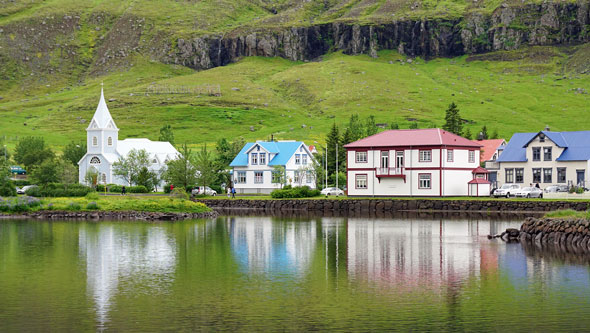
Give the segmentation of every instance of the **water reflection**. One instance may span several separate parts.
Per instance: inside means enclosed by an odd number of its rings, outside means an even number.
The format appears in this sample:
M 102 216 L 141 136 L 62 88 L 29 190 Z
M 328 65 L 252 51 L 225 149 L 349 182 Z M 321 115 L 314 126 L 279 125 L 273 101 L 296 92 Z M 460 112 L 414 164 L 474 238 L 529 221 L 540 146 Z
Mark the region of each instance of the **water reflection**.
M 118 287 L 121 281 L 126 281 L 156 293 L 162 286 L 162 281 L 172 281 L 176 262 L 176 246 L 174 241 L 162 226 L 143 226 L 138 224 L 125 228 L 111 224 L 87 224 L 81 226 L 79 233 L 79 253 L 86 266 L 88 291 L 92 294 L 96 307 L 97 320 L 101 328 L 108 320 L 108 315 L 115 296 L 119 291 Z

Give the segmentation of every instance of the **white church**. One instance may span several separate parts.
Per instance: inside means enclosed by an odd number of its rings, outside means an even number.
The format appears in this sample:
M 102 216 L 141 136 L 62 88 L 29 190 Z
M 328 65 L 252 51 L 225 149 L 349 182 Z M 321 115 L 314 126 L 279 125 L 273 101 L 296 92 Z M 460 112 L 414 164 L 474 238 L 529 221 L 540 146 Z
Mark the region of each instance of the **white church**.
M 103 90 L 101 88 L 101 94 L 99 103 L 95 113 L 87 129 L 87 152 L 78 163 L 79 167 L 79 183 L 85 183 L 85 177 L 88 171 L 93 170 L 98 173 L 97 184 L 110 184 L 129 185 L 125 180 L 113 174 L 113 163 L 117 162 L 120 157 L 126 157 L 132 149 L 141 150 L 146 150 L 149 156 L 151 163 L 148 170 L 158 172 L 165 167 L 167 161 L 178 158 L 179 152 L 168 142 L 158 142 L 143 138 L 139 139 L 132 139 L 118 140 L 118 129 L 109 111 L 104 98 Z

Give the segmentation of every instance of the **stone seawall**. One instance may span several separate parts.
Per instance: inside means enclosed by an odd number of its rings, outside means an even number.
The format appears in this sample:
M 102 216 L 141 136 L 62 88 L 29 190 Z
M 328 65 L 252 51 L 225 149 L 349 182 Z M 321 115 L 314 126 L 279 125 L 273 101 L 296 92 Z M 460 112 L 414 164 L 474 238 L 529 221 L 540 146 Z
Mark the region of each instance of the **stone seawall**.
M 580 211 L 587 210 L 590 205 L 590 202 L 547 201 L 541 200 L 520 201 L 514 200 L 444 200 L 422 199 L 346 199 L 342 200 L 332 199 L 272 200 L 213 199 L 195 200 L 203 203 L 214 210 L 243 209 L 252 209 L 270 212 L 294 210 L 333 211 L 360 212 L 374 213 L 394 211 L 472 211 L 495 212 L 538 212 L 565 209 L 572 209 Z
M 174 221 L 187 219 L 208 218 L 214 218 L 218 216 L 218 213 L 214 211 L 201 213 L 174 213 L 152 212 L 124 211 L 125 212 L 102 211 L 83 211 L 79 212 L 63 211 L 39 211 L 37 212 L 22 213 L 18 217 L 29 218 L 58 220 L 69 219 L 92 220 L 133 220 L 156 221 Z
M 521 226 L 518 238 L 521 242 L 528 243 L 532 243 L 541 246 L 553 248 L 559 248 L 564 251 L 576 253 L 581 252 L 590 252 L 590 221 L 585 219 L 575 219 L 527 218 Z

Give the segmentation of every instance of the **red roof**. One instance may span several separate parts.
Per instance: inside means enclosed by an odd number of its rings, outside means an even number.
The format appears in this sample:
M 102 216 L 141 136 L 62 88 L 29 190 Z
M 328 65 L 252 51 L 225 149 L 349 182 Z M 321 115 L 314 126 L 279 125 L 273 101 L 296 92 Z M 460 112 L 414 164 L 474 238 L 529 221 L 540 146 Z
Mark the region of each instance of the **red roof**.
M 468 184 L 491 184 L 491 182 L 483 178 L 475 178 L 468 182 Z
M 488 174 L 489 172 L 488 170 L 480 166 L 476 168 L 472 171 L 472 174 L 476 174 L 477 173 L 482 174 L 480 173 Z
M 505 144 L 505 140 L 503 139 L 492 139 L 488 140 L 481 140 L 473 141 L 483 145 L 482 149 L 482 153 L 480 155 L 480 162 L 492 160 L 492 158 L 497 149 L 500 145 Z
M 475 142 L 438 128 L 430 129 L 418 129 L 396 130 L 390 130 L 379 133 L 345 145 L 344 148 L 368 148 L 372 147 L 419 146 L 437 146 L 442 145 L 479 148 L 482 146 L 477 142 Z

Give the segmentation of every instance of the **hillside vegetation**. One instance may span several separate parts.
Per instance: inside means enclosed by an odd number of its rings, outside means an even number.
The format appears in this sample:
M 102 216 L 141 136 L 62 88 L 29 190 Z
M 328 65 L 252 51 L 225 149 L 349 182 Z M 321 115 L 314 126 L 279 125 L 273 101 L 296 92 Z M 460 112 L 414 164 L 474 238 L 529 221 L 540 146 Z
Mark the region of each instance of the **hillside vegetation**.
M 378 123 L 397 123 L 402 129 L 417 121 L 419 127 L 442 126 L 446 106 L 455 101 L 473 134 L 484 125 L 507 138 L 516 131 L 537 131 L 549 124 L 553 130 L 589 130 L 590 94 L 590 48 L 589 44 L 544 46 L 517 45 L 506 39 L 501 46 L 510 50 L 448 58 L 416 58 L 401 50 L 378 47 L 353 52 L 332 47 L 318 57 L 284 56 L 292 61 L 277 57 L 235 57 L 221 63 L 229 65 L 198 71 L 194 68 L 215 67 L 210 61 L 216 45 L 213 41 L 201 49 L 197 46 L 207 40 L 194 39 L 186 56 L 179 54 L 179 43 L 185 38 L 215 34 L 219 39 L 248 32 L 308 26 L 326 23 L 376 24 L 406 19 L 451 20 L 468 15 L 489 15 L 503 4 L 523 6 L 542 2 L 458 1 L 383 1 L 379 0 L 325 1 L 248 1 L 244 0 L 194 1 L 141 0 L 131 1 L 99 0 L 0 0 L 0 133 L 12 147 L 18 138 L 27 135 L 40 135 L 53 145 L 61 146 L 72 140 L 84 140 L 86 127 L 96 107 L 102 81 L 110 110 L 120 129 L 120 138 L 133 137 L 158 138 L 158 129 L 165 124 L 172 124 L 178 143 L 187 142 L 195 146 L 214 142 L 220 138 L 267 139 L 272 133 L 277 138 L 322 142 L 333 121 L 343 125 L 351 114 L 374 115 Z M 180 88 L 219 87 L 221 96 L 190 94 L 153 94 L 152 86 Z M 280 44 L 267 46 L 262 38 L 256 42 L 256 52 L 238 54 L 257 55 L 290 54 Z M 524 32 L 527 27 L 513 23 L 505 33 Z M 444 21 L 434 30 L 455 29 Z M 575 36 L 583 39 L 587 36 L 585 30 Z M 324 45 L 334 45 L 334 41 L 323 40 Z

